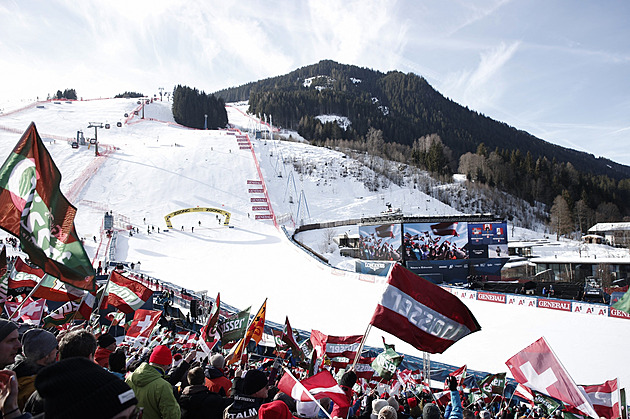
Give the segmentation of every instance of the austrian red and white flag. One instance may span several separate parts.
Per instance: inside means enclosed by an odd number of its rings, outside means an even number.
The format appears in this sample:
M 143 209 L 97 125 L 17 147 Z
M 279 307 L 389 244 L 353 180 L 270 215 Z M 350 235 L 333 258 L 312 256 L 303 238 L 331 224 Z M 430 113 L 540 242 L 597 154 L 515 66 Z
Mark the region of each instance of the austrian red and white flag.
M 542 337 L 506 361 L 507 365 L 516 381 L 531 389 L 555 398 L 575 408 L 585 415 L 595 418 L 599 417 L 591 403 L 580 390 L 564 367 L 557 358 L 543 337 Z
M 585 391 L 586 395 L 590 401 L 598 415 L 608 419 L 612 419 L 621 417 L 620 402 L 620 396 L 617 379 L 606 381 L 606 382 L 600 385 L 580 386 Z
M 131 313 L 139 309 L 151 298 L 153 291 L 147 287 L 136 281 L 127 278 L 115 271 L 112 271 L 105 292 L 107 296 L 103 301 L 101 308 L 106 308 L 108 304 L 118 308 L 118 309 L 126 314 Z
M 143 344 L 147 342 L 150 336 L 158 322 L 162 312 L 157 310 L 137 309 L 131 324 L 127 332 L 124 340 L 126 342 Z
M 433 234 L 441 236 L 458 236 L 457 230 L 458 222 L 444 222 L 440 223 L 431 225 L 431 229 Z
M 310 339 L 313 347 L 316 351 L 318 360 L 322 358 L 324 354 L 329 358 L 344 357 L 353 360 L 360 345 L 363 335 L 341 336 L 329 336 L 324 334 L 317 330 L 312 330 Z
M 388 275 L 386 288 L 370 322 L 374 326 L 395 336 L 410 344 L 419 350 L 431 353 L 441 353 L 457 341 L 468 335 L 482 329 L 466 305 L 457 297 L 449 292 L 411 272 L 399 264 L 395 264 Z
M 285 373 L 280 380 L 278 384 L 278 389 L 282 392 L 289 395 L 294 399 L 300 401 L 312 401 L 314 399 L 318 400 L 324 398 L 329 398 L 340 407 L 348 407 L 349 403 L 345 394 L 335 379 L 329 371 L 323 370 L 317 374 L 299 382 L 285 367 Z
M 22 303 L 14 302 L 5 302 L 5 307 L 10 319 L 20 319 L 25 323 L 31 324 L 37 326 L 40 324 L 42 318 L 46 300 L 42 299 L 34 300 L 29 297 L 16 314 L 14 314 L 20 305 Z

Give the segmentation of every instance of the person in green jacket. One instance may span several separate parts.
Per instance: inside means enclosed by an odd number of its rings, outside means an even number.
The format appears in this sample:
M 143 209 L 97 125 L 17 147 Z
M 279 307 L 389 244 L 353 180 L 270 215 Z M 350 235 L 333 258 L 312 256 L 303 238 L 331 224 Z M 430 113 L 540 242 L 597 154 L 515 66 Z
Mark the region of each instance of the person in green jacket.
M 133 390 L 138 400 L 138 406 L 144 407 L 143 419 L 180 419 L 181 415 L 179 405 L 174 395 L 172 385 L 163 378 L 166 371 L 172 362 L 172 355 L 170 349 L 164 345 L 158 345 L 153 350 L 149 359 L 149 363 L 142 363 L 125 381 Z

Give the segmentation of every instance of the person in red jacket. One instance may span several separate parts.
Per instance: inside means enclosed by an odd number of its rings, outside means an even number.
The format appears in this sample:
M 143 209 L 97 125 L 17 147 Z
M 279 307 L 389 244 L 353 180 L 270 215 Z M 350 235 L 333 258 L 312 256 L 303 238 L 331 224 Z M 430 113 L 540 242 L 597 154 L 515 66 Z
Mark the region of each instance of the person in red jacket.
M 116 339 L 111 335 L 106 333 L 100 336 L 97 340 L 98 346 L 95 353 L 94 358 L 95 362 L 101 366 L 105 368 L 109 368 L 109 357 L 112 352 L 116 349 Z
M 331 413 L 331 417 L 347 418 L 349 410 L 349 407 L 352 403 L 353 392 L 352 388 L 355 384 L 357 380 L 356 373 L 351 370 L 344 373 L 339 381 L 339 384 L 346 396 L 348 401 L 348 406 L 344 407 L 340 407 L 339 405 L 335 404 Z
M 218 353 L 211 356 L 210 361 L 204 372 L 206 377 L 205 382 L 206 387 L 211 391 L 225 397 L 229 396 L 232 385 L 232 381 L 227 378 L 224 373 L 223 370 L 225 362 L 224 356 Z

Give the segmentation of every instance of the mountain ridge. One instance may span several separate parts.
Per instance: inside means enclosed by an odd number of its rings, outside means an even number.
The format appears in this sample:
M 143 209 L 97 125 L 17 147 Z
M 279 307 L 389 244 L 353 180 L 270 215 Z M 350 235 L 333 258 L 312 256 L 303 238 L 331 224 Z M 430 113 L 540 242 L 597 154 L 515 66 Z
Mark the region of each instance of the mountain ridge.
M 530 151 L 535 161 L 538 157 L 570 163 L 584 171 L 597 175 L 606 175 L 618 180 L 630 177 L 630 167 L 615 162 L 609 159 L 557 145 L 472 110 L 445 97 L 435 89 L 420 75 L 392 71 L 385 73 L 352 65 L 340 64 L 331 60 L 323 60 L 318 63 L 302 67 L 284 75 L 273 77 L 218 91 L 213 93 L 227 102 L 249 100 L 251 113 L 273 115 L 275 124 L 294 129 L 299 128 L 296 124 L 304 116 L 317 117 L 307 106 L 282 110 L 282 99 L 286 100 L 289 92 L 306 101 L 305 94 L 318 86 L 318 110 L 327 111 L 350 118 L 358 135 L 365 135 L 369 126 L 383 130 L 385 141 L 409 145 L 418 137 L 437 133 L 445 144 L 459 156 L 467 152 L 475 152 L 481 142 L 490 150 L 501 148 L 512 151 L 518 149 L 524 154 Z M 351 115 L 343 111 L 352 111 L 353 107 L 346 96 L 353 95 L 370 99 L 375 98 L 389 109 L 389 115 L 378 116 L 378 108 L 365 110 L 370 123 L 363 124 L 361 115 Z M 305 86 L 304 79 L 315 78 L 316 83 Z M 330 77 L 326 86 L 320 86 L 325 80 L 316 80 L 322 76 Z M 386 118 L 394 121 L 390 124 L 383 123 Z M 302 113 L 294 115 L 297 110 Z

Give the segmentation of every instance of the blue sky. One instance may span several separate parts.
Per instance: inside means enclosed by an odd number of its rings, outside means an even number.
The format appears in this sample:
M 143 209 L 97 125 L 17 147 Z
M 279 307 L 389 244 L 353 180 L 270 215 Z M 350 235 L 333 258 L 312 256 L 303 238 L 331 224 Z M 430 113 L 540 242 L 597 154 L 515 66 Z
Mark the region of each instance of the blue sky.
M 160 86 L 170 91 L 178 83 L 209 92 L 281 74 L 327 59 L 382 71 L 396 70 L 423 75 L 439 92 L 463 105 L 556 144 L 589 152 L 630 166 L 630 1 L 555 1 L 545 0 L 515 1 L 465 0 L 371 1 L 294 0 L 185 2 L 176 0 L 122 1 L 0 0 L 0 98 L 45 98 L 46 94 L 73 87 L 81 98 L 109 97 L 126 90 L 155 94 Z

